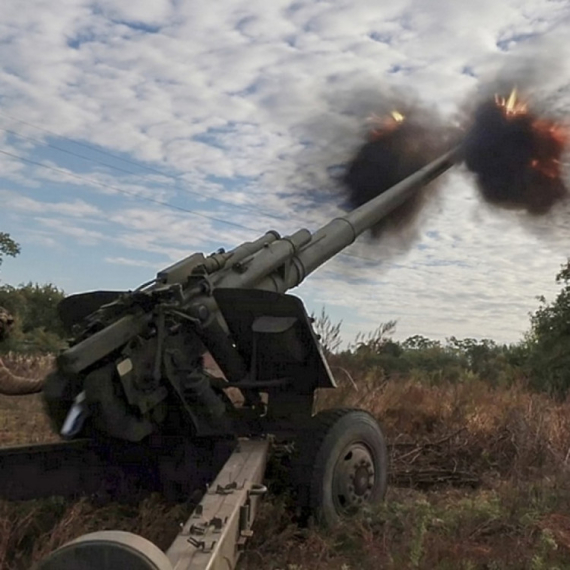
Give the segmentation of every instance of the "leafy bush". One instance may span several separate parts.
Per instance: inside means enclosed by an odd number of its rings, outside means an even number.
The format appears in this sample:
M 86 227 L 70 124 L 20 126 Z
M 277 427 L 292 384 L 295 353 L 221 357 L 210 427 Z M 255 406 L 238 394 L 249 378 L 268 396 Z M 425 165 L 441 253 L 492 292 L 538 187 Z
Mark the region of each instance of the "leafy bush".
M 4 352 L 10 351 L 25 352 L 54 352 L 64 345 L 65 332 L 57 312 L 57 305 L 65 296 L 64 292 L 51 284 L 39 285 L 30 283 L 16 287 L 8 285 L 0 286 L 0 305 L 6 308 L 15 318 L 15 325 L 10 339 L 4 343 L 0 349 Z
M 570 387 L 570 261 L 567 261 L 556 276 L 556 283 L 561 284 L 562 288 L 555 300 L 549 304 L 543 296 L 539 297 L 540 307 L 531 317 L 531 328 L 526 337 L 526 343 L 531 386 L 537 389 L 545 391 L 557 397 L 564 397 Z
M 329 350 L 327 354 L 332 365 L 348 370 L 353 376 L 370 378 L 374 374 L 383 381 L 393 378 L 413 378 L 431 385 L 446 382 L 458 383 L 468 381 L 475 378 L 483 380 L 494 386 L 509 386 L 523 377 L 527 354 L 526 344 L 500 345 L 489 339 L 458 339 L 452 336 L 444 342 L 432 340 L 420 335 L 414 335 L 402 341 L 395 341 L 392 337 L 396 329 L 396 321 L 390 321 L 380 325 L 373 331 L 365 335 L 359 333 L 353 343 L 349 344 L 347 349 L 333 353 Z M 334 330 L 335 346 L 341 346 L 340 325 L 333 325 L 323 312 L 320 322 L 326 322 L 329 331 Z

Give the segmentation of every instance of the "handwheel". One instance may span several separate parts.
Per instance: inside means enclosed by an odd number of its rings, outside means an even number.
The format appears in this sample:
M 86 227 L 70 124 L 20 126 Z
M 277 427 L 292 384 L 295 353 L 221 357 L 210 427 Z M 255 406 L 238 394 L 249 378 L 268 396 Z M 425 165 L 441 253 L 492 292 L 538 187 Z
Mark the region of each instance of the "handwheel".
M 128 532 L 118 531 L 102 531 L 85 535 L 68 543 L 51 553 L 37 565 L 35 570 L 172 570 L 172 566 L 166 556 L 156 545 L 144 538 Z
M 335 524 L 346 515 L 359 511 L 363 506 L 379 504 L 383 499 L 387 490 L 388 456 L 385 440 L 380 427 L 374 417 L 365 411 L 352 409 L 331 409 L 319 413 L 314 416 L 298 441 L 298 449 L 294 465 L 294 477 L 302 507 L 323 526 L 330 526 Z

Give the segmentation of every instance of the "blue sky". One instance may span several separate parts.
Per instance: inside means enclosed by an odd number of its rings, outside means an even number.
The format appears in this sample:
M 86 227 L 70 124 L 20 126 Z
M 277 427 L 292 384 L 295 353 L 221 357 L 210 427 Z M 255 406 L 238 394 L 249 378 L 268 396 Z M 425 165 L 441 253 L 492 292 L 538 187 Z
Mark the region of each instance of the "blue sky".
M 109 0 L 28 0 L 25 11 L 17 1 L 0 3 L 0 231 L 7 231 L 23 246 L 21 256 L 5 259 L 0 271 L 1 283 L 51 282 L 70 293 L 94 289 L 135 288 L 162 268 L 193 252 L 229 248 L 274 228 L 284 235 L 304 226 L 313 231 L 340 212 L 341 197 L 330 176 L 331 168 L 346 161 L 359 143 L 369 114 L 386 112 L 382 102 L 395 92 L 407 92 L 452 123 L 465 114 L 465 107 L 499 78 L 531 60 L 535 70 L 528 95 L 544 101 L 563 118 L 570 109 L 569 68 L 569 2 L 550 0 L 454 2 L 450 0 L 394 1 L 388 7 L 366 1 L 223 1 L 212 3 L 150 0 L 128 3 Z M 503 342 L 517 341 L 528 326 L 528 313 L 537 307 L 537 294 L 555 295 L 554 275 L 567 257 L 570 234 L 567 205 L 545 219 L 529 220 L 519 213 L 493 210 L 480 202 L 472 179 L 459 167 L 446 177 L 435 200 L 427 206 L 418 229 L 373 244 L 364 238 L 314 274 L 295 293 L 305 298 L 310 311 L 325 307 L 335 321 L 343 319 L 343 336 L 348 339 L 397 318 L 397 338 L 420 334 L 441 339 L 450 336 L 490 337 Z

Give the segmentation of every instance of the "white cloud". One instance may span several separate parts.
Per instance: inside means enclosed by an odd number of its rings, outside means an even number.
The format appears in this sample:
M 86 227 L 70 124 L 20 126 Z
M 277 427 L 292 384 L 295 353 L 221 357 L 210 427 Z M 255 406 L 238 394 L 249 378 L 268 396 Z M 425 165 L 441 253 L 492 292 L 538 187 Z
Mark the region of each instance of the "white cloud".
M 0 3 L 0 126 L 132 172 L 128 174 L 0 133 L 0 148 L 57 169 L 26 165 L 0 153 L 3 207 L 13 214 L 11 231 L 23 230 L 33 217 L 47 238 L 70 248 L 87 248 L 122 271 L 134 266 L 153 268 L 155 259 L 171 262 L 195 250 L 231 247 L 273 227 L 285 234 L 305 225 L 314 230 L 341 211 L 326 167 L 344 162 L 358 143 L 367 114 L 382 107 L 380 95 L 401 89 L 454 120 L 467 101 L 499 74 L 533 55 L 540 96 L 559 112 L 570 109 L 568 78 L 568 3 L 543 0 L 482 0 L 472 3 L 437 0 L 404 0 L 387 4 L 360 1 L 224 1 L 213 3 L 150 1 L 127 3 L 110 0 L 62 0 L 56 8 L 39 0 L 29 0 L 25 10 L 11 2 Z M 348 250 L 356 256 L 383 261 L 377 265 L 346 256 L 330 262 L 302 286 L 314 301 L 355 314 L 351 331 L 398 315 L 401 335 L 420 330 L 434 336 L 473 334 L 513 340 L 528 323 L 527 312 L 536 306 L 534 295 L 553 290 L 553 275 L 565 258 L 569 228 L 561 214 L 543 222 L 523 223 L 517 214 L 491 212 L 480 206 L 471 182 L 459 172 L 446 182 L 443 201 L 428 210 L 413 249 L 403 248 L 402 240 L 388 239 L 376 244 L 362 240 Z M 50 134 L 46 129 L 127 159 L 128 163 Z M 167 202 L 188 212 L 165 208 L 155 202 Z M 151 170 L 136 167 L 131 161 L 146 161 Z
M 99 231 L 91 230 L 86 229 L 69 221 L 66 221 L 58 218 L 36 217 L 35 221 L 52 230 L 56 233 L 60 233 L 69 238 L 72 238 L 80 244 L 91 246 L 99 244 L 103 240 L 105 239 L 105 234 Z M 67 241 L 67 246 L 76 245 Z
M 141 267 L 146 268 L 150 268 L 154 270 L 158 270 L 159 268 L 156 263 L 153 263 L 145 260 L 137 259 L 133 259 L 121 257 L 108 257 L 104 259 L 107 263 L 119 265 L 124 266 Z
M 50 212 L 73 217 L 97 216 L 101 213 L 100 209 L 82 200 L 75 200 L 71 202 L 59 202 L 51 203 L 43 201 L 39 201 L 25 196 L 19 195 L 14 192 L 0 190 L 0 198 L 5 204 L 7 209 L 12 209 L 29 213 L 44 212 L 42 213 Z

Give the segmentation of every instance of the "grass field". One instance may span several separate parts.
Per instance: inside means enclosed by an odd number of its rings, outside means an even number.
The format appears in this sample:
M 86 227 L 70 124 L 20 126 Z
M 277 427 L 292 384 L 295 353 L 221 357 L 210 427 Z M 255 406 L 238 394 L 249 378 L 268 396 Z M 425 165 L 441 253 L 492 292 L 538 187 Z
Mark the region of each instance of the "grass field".
M 319 394 L 318 407 L 355 406 L 370 410 L 382 423 L 390 445 L 392 482 L 384 505 L 326 533 L 296 525 L 286 496 L 272 496 L 264 502 L 254 528 L 255 533 L 240 563 L 241 570 L 375 569 L 506 569 L 529 570 L 570 568 L 570 402 L 556 402 L 543 395 L 532 394 L 521 385 L 508 388 L 493 388 L 479 380 L 429 386 L 418 380 L 379 381 L 365 374 L 355 378 L 357 390 L 349 383 L 335 391 Z M 7 570 L 28 568 L 31 562 L 70 539 L 92 530 L 115 529 L 132 530 L 166 549 L 188 515 L 187 505 L 169 505 L 156 495 L 136 506 L 94 505 L 88 501 L 68 502 L 56 499 L 18 504 L 0 502 L 0 568 Z M 0 445 L 53 440 L 38 395 L 18 398 L 0 398 Z M 47 366 L 46 362 L 28 364 L 13 362 L 13 367 Z

